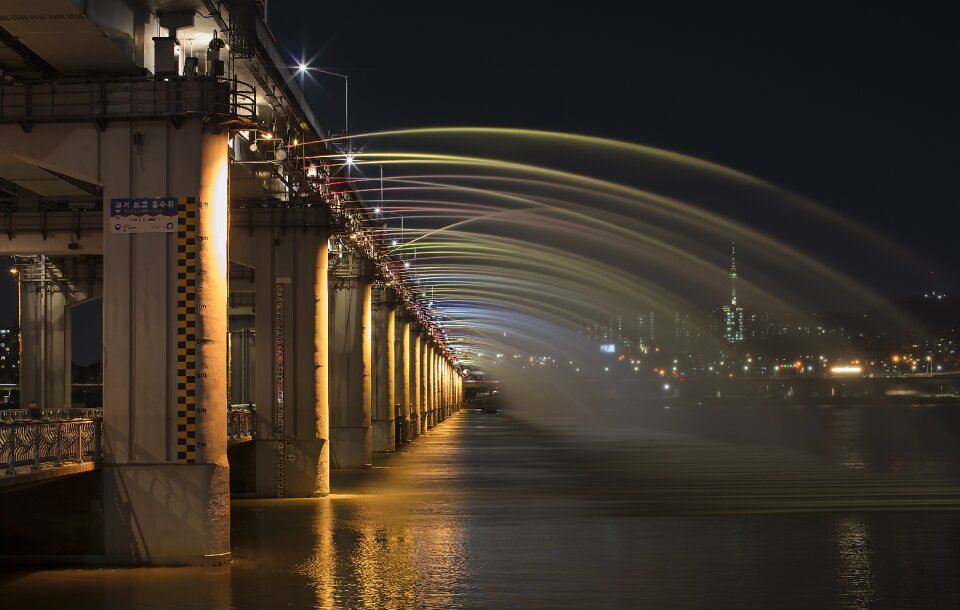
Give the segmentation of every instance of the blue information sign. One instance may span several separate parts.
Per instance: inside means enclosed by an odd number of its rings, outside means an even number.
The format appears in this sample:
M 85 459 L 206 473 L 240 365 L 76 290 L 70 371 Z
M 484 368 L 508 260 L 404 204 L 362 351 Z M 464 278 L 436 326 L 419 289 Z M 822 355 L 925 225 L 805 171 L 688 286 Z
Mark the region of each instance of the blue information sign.
M 116 198 L 110 200 L 110 232 L 117 233 L 174 232 L 176 227 L 176 219 L 178 211 L 178 197 L 162 197 L 158 198 Z

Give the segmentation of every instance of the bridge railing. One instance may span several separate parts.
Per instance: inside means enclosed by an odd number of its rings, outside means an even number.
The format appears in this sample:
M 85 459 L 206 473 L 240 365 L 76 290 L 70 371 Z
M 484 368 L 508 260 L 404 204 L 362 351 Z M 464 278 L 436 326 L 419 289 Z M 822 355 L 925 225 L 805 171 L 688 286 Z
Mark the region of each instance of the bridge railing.
M 251 123 L 255 122 L 257 106 L 256 91 L 253 86 L 234 79 L 220 79 L 208 77 L 165 79 L 124 79 L 114 78 L 27 82 L 22 81 L 0 82 L 0 123 L 20 123 L 24 126 L 36 122 L 92 121 L 96 122 L 151 117 L 187 117 L 193 115 L 223 115 Z
M 28 409 L 4 409 L 0 410 L 0 423 L 12 423 L 25 421 L 38 420 L 48 421 L 53 420 L 90 419 L 102 419 L 103 411 L 101 408 L 64 408 L 60 409 L 43 409 L 39 411 Z
M 14 476 L 18 468 L 29 467 L 30 472 L 39 470 L 44 466 L 58 467 L 70 463 L 99 462 L 102 457 L 102 419 L 84 418 L 47 421 L 39 420 L 4 422 L 0 423 L 0 467 L 7 476 Z

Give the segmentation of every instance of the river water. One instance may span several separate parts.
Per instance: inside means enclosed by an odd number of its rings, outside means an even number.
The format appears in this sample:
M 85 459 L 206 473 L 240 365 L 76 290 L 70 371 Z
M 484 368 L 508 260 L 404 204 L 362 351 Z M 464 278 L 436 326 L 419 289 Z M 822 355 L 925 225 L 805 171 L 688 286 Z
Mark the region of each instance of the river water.
M 233 503 L 233 566 L 214 569 L 64 569 L 0 572 L 0 608 L 202 608 L 208 610 L 240 608 L 960 608 L 960 487 L 956 481 L 956 407 L 731 408 L 705 414 L 692 407 L 649 404 L 629 414 L 611 413 L 606 429 L 547 431 L 506 413 L 461 412 L 397 454 L 381 457 L 373 470 L 334 473 L 335 495 L 317 500 L 238 500 Z

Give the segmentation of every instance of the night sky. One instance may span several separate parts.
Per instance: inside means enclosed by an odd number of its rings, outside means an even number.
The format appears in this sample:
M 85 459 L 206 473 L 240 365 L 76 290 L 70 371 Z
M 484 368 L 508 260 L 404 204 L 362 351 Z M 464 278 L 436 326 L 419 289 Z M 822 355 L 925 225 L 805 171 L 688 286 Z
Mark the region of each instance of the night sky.
M 808 197 L 882 233 L 929 261 L 941 290 L 958 291 L 954 240 L 958 225 L 958 157 L 960 93 L 955 75 L 955 25 L 947 16 L 902 5 L 892 8 L 846 6 L 783 8 L 779 3 L 748 7 L 731 2 L 706 7 L 676 3 L 648 5 L 594 2 L 563 6 L 559 3 L 389 3 L 271 0 L 269 25 L 283 48 L 317 66 L 350 74 L 351 132 L 422 126 L 507 126 L 584 133 L 661 147 L 714 161 L 757 176 Z M 880 260 L 869 282 L 889 298 L 918 292 L 929 284 L 923 272 L 898 266 L 897 260 Z M 343 95 L 341 79 L 319 76 L 307 87 L 315 108 L 328 127 L 342 129 Z M 0 325 L 15 325 L 15 287 L 4 272 Z M 785 234 L 799 244 L 816 242 L 815 236 Z M 743 252 L 742 273 L 749 269 L 751 253 Z M 841 257 L 843 244 L 833 244 L 835 256 Z M 735 204 L 723 212 L 737 216 Z
M 954 27 L 947 17 L 919 9 L 841 6 L 784 8 L 778 3 L 748 7 L 736 3 L 651 5 L 596 2 L 569 5 L 542 2 L 424 3 L 315 2 L 272 0 L 268 23 L 281 45 L 311 64 L 350 75 L 351 132 L 422 126 L 508 126 L 585 133 L 660 147 L 721 163 L 785 187 L 866 225 L 928 260 L 941 289 L 957 291 L 955 240 L 960 187 L 954 179 L 960 130 L 956 115 L 960 97 L 954 71 Z M 849 271 L 888 297 L 917 293 L 928 286 L 926 272 L 881 259 L 869 269 Z M 331 128 L 342 129 L 343 95 L 341 79 L 319 76 L 307 87 L 322 120 Z M 800 248 L 813 246 L 816 235 L 789 235 L 790 227 L 780 227 Z M 843 244 L 826 244 L 828 259 L 844 259 Z M 749 269 L 751 253 L 744 252 L 744 269 Z M 722 211 L 737 217 L 735 204 Z

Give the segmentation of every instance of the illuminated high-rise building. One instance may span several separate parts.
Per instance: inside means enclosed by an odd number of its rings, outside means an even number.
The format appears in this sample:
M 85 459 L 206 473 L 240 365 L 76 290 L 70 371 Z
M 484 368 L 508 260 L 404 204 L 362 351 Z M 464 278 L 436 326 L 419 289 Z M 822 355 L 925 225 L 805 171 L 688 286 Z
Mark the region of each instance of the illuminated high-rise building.
M 655 312 L 649 311 L 647 312 L 641 312 L 638 317 L 639 339 L 638 345 L 642 346 L 651 346 L 655 341 Z
M 730 303 L 722 307 L 723 335 L 725 341 L 729 343 L 735 343 L 742 342 L 745 337 L 745 317 L 743 308 L 739 306 L 737 300 L 736 285 L 737 273 L 735 259 L 735 245 L 731 244 L 731 262 L 730 269 L 731 291 L 731 298 Z

